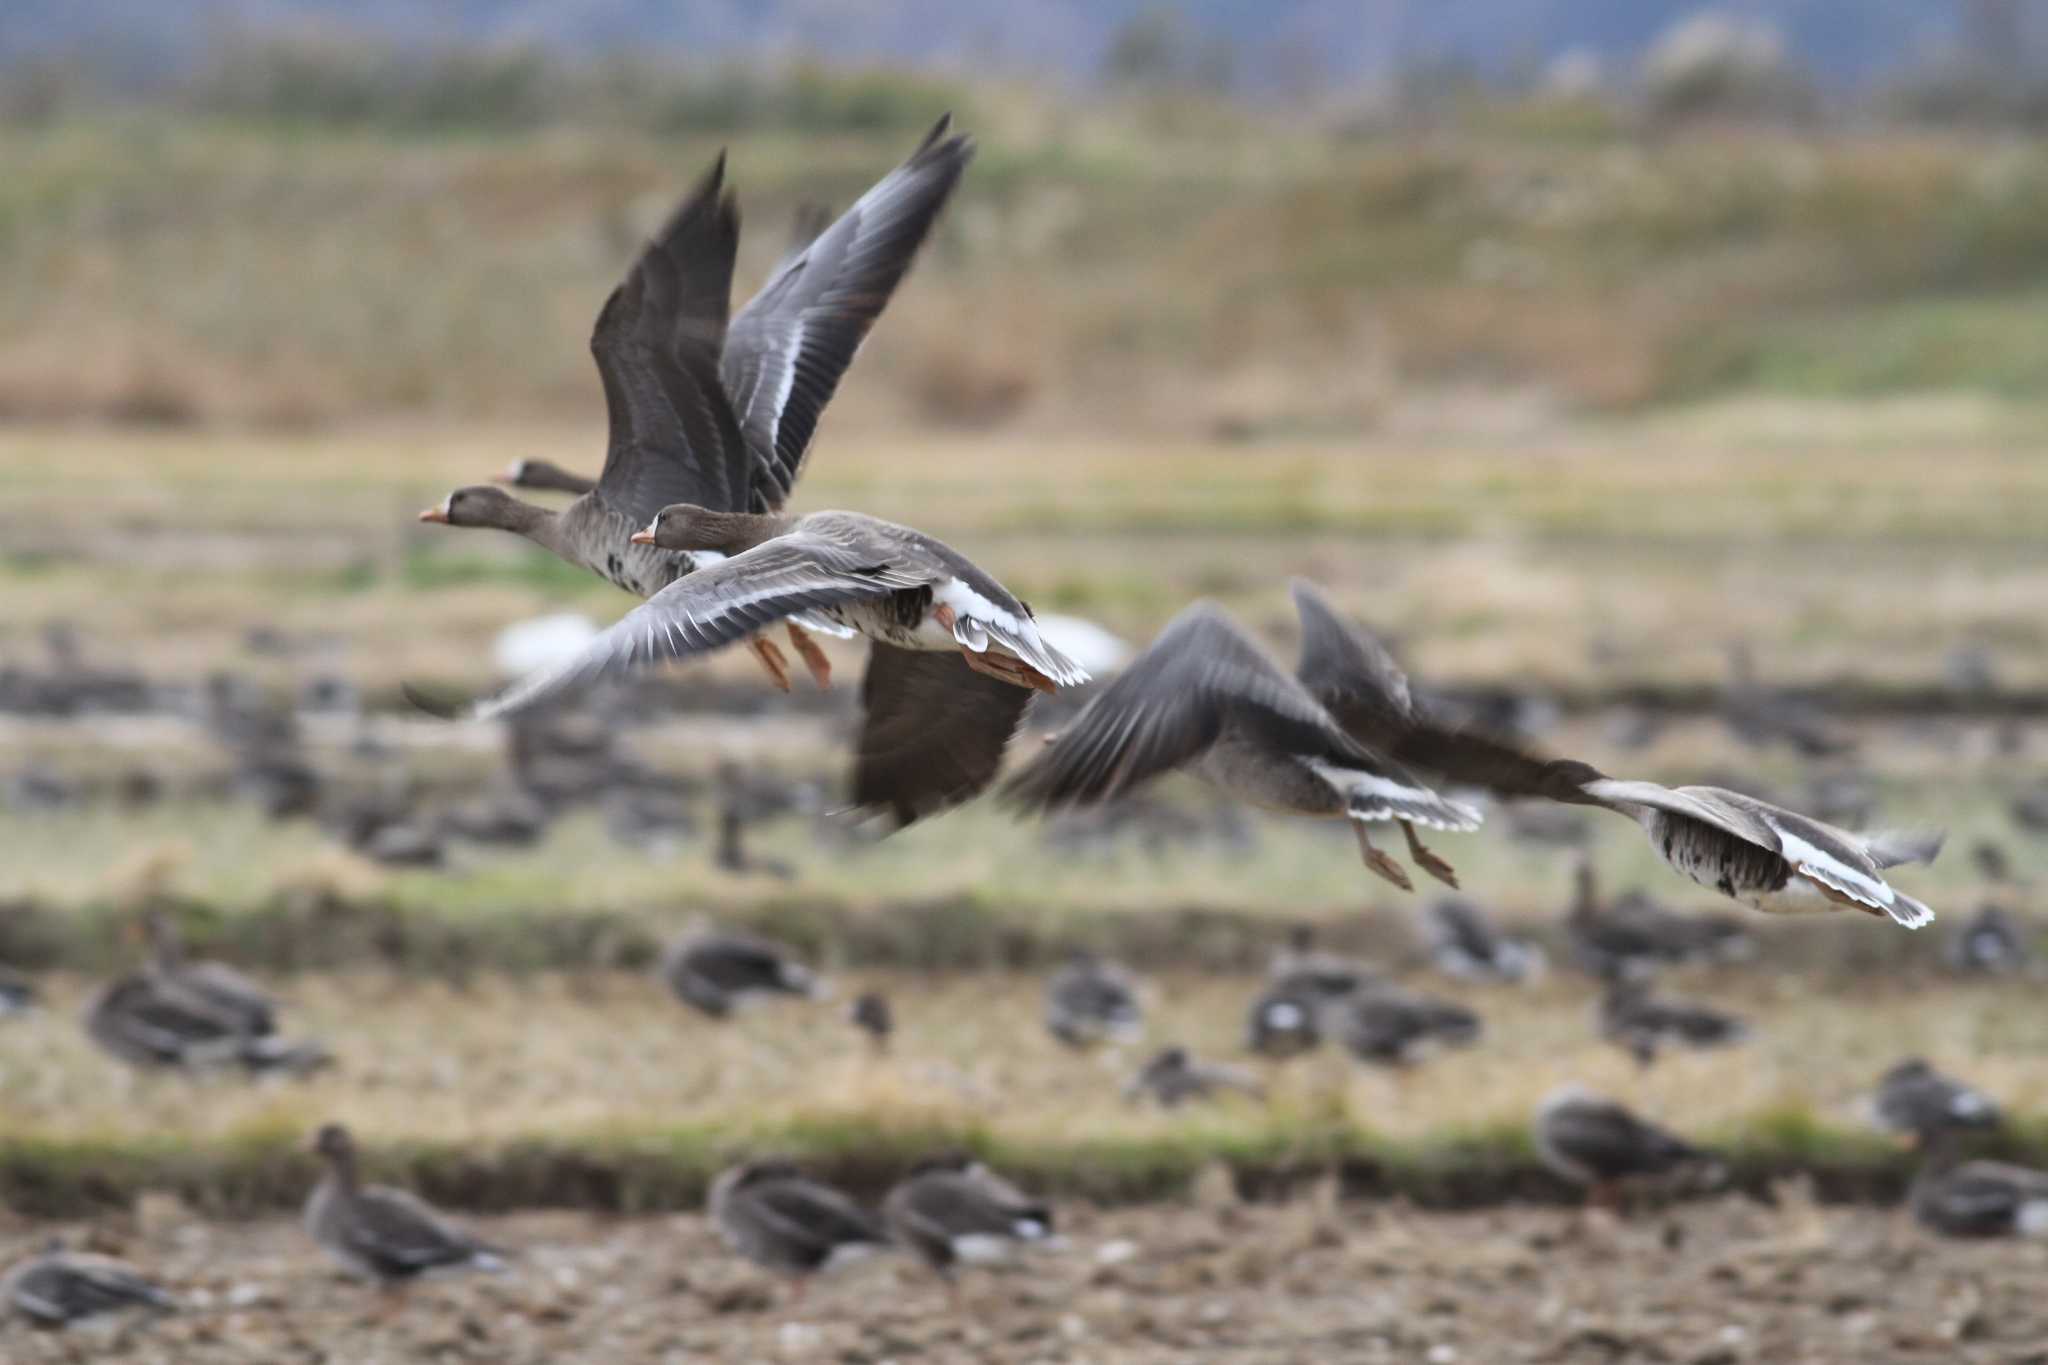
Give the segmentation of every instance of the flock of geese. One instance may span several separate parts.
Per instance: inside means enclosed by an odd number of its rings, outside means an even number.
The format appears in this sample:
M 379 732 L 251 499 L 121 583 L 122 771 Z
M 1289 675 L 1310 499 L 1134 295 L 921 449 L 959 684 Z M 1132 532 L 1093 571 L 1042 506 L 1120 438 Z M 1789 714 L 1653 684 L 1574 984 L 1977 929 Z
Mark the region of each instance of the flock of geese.
M 454 489 L 422 521 L 514 532 L 644 600 L 577 654 L 471 706 L 421 705 L 478 718 L 517 716 L 623 674 L 744 644 L 779 689 L 792 687 L 791 653 L 820 688 L 833 677 L 816 635 L 868 641 L 849 802 L 900 827 L 976 797 L 995 784 L 1034 695 L 1086 685 L 1089 675 L 1042 635 L 1030 606 L 960 551 L 920 531 L 845 509 L 792 514 L 788 506 L 825 408 L 970 163 L 974 144 L 942 118 L 905 162 L 791 248 L 753 299 L 729 312 L 740 219 L 721 156 L 679 203 L 602 306 L 591 341 L 609 415 L 606 459 L 594 480 L 537 460 L 518 461 L 496 482 Z M 1001 798 L 1030 813 L 1110 802 L 1171 771 L 1191 772 L 1237 800 L 1295 816 L 1349 821 L 1366 868 L 1406 891 L 1414 869 L 1455 889 L 1454 865 L 1424 838 L 1481 826 L 1467 793 L 1606 810 L 1638 823 L 1663 861 L 1688 880 L 1758 910 L 1782 914 L 1852 910 L 1917 930 L 1934 912 L 1885 878 L 1889 868 L 1934 858 L 1939 835 L 1853 832 L 1726 788 L 1626 780 L 1458 725 L 1422 703 L 1386 647 L 1310 582 L 1294 582 L 1301 651 L 1291 670 L 1213 603 L 1190 604 L 1002 784 Z M 801 1278 L 850 1255 L 894 1244 L 944 1273 L 1017 1244 L 1054 1240 L 1052 1211 L 971 1159 L 946 1156 L 917 1169 L 872 1211 L 782 1161 L 746 1161 L 712 1182 L 709 1211 L 735 1249 L 763 1266 Z M 259 1070 L 309 1071 L 326 1060 L 318 1045 L 280 1040 L 267 996 L 219 964 L 187 962 L 160 921 L 152 963 L 96 996 L 87 1028 L 106 1050 L 142 1066 L 212 1060 Z M 1471 1012 L 1366 980 L 1302 942 L 1253 1004 L 1247 1031 L 1254 1050 L 1277 1056 L 1312 1047 L 1333 1019 L 1356 1057 L 1401 1066 L 1427 1047 L 1468 1043 L 1479 1029 Z M 387 1285 L 447 1266 L 497 1267 L 505 1258 L 403 1191 L 361 1182 L 348 1129 L 329 1123 L 312 1140 L 327 1172 L 306 1203 L 306 1230 L 342 1266 Z M 1568 1090 L 1541 1107 L 1533 1133 L 1544 1162 L 1606 1202 L 1627 1182 L 1706 1164 L 1707 1153 L 1610 1101 Z M 1953 1232 L 2048 1231 L 2048 1176 L 1992 1163 L 1929 1160 L 1912 1203 L 1929 1224 Z M 54 1247 L 6 1276 L 5 1300 L 32 1319 L 64 1322 L 120 1305 L 166 1306 L 164 1293 L 131 1267 Z M 756 991 L 811 994 L 816 980 L 772 945 L 727 938 L 679 943 L 662 968 L 677 998 L 714 1017 Z M 1134 986 L 1110 963 L 1079 957 L 1048 983 L 1046 1026 L 1075 1046 L 1135 1036 L 1139 1015 Z M 1948 1134 L 1996 1120 L 1987 1099 L 1914 1061 L 1886 1076 L 1877 1109 L 1884 1121 L 1945 1151 Z M 1624 979 L 1601 1005 L 1601 1030 L 1647 1064 L 1671 1038 L 1702 1046 L 1739 1036 L 1740 1024 L 1659 999 Z M 1461 972 L 1516 980 L 1537 965 L 1529 948 L 1500 940 L 1469 905 L 1431 911 L 1437 960 Z M 1143 1066 L 1131 1091 L 1169 1105 L 1256 1080 L 1170 1047 Z M 883 1046 L 893 1025 L 887 999 L 856 1000 L 852 1020 Z M 565 507 L 529 502 L 511 489 L 573 494 Z M 1373 840 L 1386 825 L 1399 826 L 1405 861 Z

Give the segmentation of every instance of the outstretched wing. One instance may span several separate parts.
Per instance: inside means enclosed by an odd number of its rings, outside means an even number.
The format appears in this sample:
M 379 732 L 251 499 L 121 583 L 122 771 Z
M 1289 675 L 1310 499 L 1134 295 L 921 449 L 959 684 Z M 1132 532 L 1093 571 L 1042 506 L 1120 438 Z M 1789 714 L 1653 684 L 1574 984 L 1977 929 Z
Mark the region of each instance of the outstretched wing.
M 1298 577 L 1289 584 L 1302 628 L 1301 652 L 1296 675 L 1307 689 L 1353 737 L 1379 751 L 1391 753 L 1393 745 L 1405 734 L 1416 718 L 1408 678 L 1379 639 L 1342 616 L 1318 586 Z
M 595 682 L 664 661 L 695 656 L 731 644 L 789 615 L 926 585 L 916 574 L 872 561 L 857 547 L 799 532 L 772 539 L 728 560 L 698 569 L 668 586 L 597 636 L 579 655 L 563 664 L 530 675 L 472 710 L 476 719 L 519 712 Z
M 854 769 L 852 800 L 857 809 L 886 811 L 900 827 L 971 798 L 992 783 L 1033 694 L 1027 689 L 970 669 L 958 653 L 914 651 L 874 642 L 863 684 L 863 716 Z
M 1197 757 L 1215 742 L 1227 721 L 1237 721 L 1281 748 L 1363 762 L 1372 758 L 1349 740 L 1312 696 L 1211 603 L 1199 602 L 1183 611 L 1030 765 L 1007 784 L 1006 793 L 1021 804 L 1041 808 L 1102 801 Z
M 597 487 L 607 506 L 642 525 L 664 506 L 683 501 L 724 510 L 747 509 L 749 469 L 744 443 L 719 376 L 719 357 L 726 330 L 731 280 L 738 239 L 738 213 L 732 196 L 723 190 L 723 153 L 641 253 L 601 310 L 590 343 L 606 396 L 610 440 Z
M 734 319 L 719 369 L 752 462 L 749 474 L 755 510 L 779 509 L 794 485 L 822 413 L 870 329 L 906 273 L 974 152 L 971 138 L 950 134 L 950 115 L 940 120 L 913 155 L 865 194 L 803 249 L 792 253 Z

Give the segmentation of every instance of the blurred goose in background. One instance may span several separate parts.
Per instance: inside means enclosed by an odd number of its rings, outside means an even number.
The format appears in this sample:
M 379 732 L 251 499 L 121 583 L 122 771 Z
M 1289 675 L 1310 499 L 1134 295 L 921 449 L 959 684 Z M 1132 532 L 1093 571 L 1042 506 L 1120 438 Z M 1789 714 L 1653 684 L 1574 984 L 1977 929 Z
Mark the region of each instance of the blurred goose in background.
M 1233 1093 L 1260 1100 L 1264 1095 L 1264 1087 L 1256 1076 L 1241 1067 L 1199 1060 L 1184 1046 L 1170 1045 L 1149 1058 L 1124 1088 L 1125 1103 L 1150 1102 L 1168 1110 L 1190 1101 L 1206 1101 Z
M 244 1017 L 148 967 L 116 978 L 95 991 L 88 1001 L 83 1021 L 90 1040 L 117 1060 L 142 1069 L 183 1068 L 197 1070 L 237 1065 L 252 1073 L 307 1074 L 331 1063 L 331 1055 L 317 1042 L 290 1042 L 272 1033 L 251 1032 Z
M 718 833 L 713 855 L 714 865 L 733 876 L 760 875 L 782 880 L 793 879 L 796 870 L 785 860 L 751 854 L 746 848 L 745 839 L 748 819 L 745 807 L 737 801 L 728 799 L 721 802 L 718 811 Z
M 539 491 L 556 492 L 580 496 L 594 491 L 598 486 L 598 480 L 574 473 L 546 459 L 522 458 L 511 461 L 495 481 L 510 487 Z
M 847 1020 L 867 1037 L 875 1054 L 882 1055 L 888 1052 L 894 1028 L 893 1011 L 888 997 L 879 991 L 866 991 L 857 996 L 849 1007 Z
M 2000 1109 L 1988 1095 L 1936 1070 L 1929 1062 L 1918 1057 L 1900 1061 L 1883 1073 L 1871 1102 L 1872 1117 L 1881 1128 L 1923 1144 L 1953 1129 L 1988 1129 L 1998 1127 L 2002 1120 Z
M 1586 1188 L 1588 1206 L 1616 1206 L 1627 1183 L 1657 1180 L 1712 1160 L 1709 1154 L 1674 1134 L 1639 1117 L 1620 1104 L 1593 1095 L 1575 1086 L 1568 1086 L 1552 1094 L 1540 1107 L 1531 1132 L 1542 1164 L 1563 1179 Z
M 2012 820 L 2021 827 L 2037 834 L 2048 833 L 2048 779 L 2042 779 L 2013 797 L 2007 805 Z
M 685 932 L 664 954 L 660 967 L 661 978 L 678 1000 L 715 1019 L 728 1017 L 736 1006 L 755 996 L 788 995 L 810 998 L 824 994 L 824 982 L 785 945 L 752 935 L 701 928 Z
M 1439 899 L 1428 908 L 1426 922 L 1432 959 L 1440 970 L 1457 979 L 1478 982 L 1522 983 L 1535 980 L 1543 971 L 1546 957 L 1537 945 L 1503 936 L 1474 902 L 1456 898 Z
M 845 1194 L 824 1183 L 807 1178 L 792 1162 L 762 1159 L 732 1167 L 714 1179 L 708 1197 L 709 1214 L 730 1247 L 759 1266 L 795 1278 L 799 1298 L 809 1276 L 886 1249 L 889 1237 L 880 1223 Z
M 2016 916 L 1996 904 L 1987 903 L 1959 927 L 1947 946 L 1947 960 L 1954 970 L 1965 974 L 2002 975 L 2025 970 L 2031 957 L 2027 934 Z
M 1305 923 L 1290 928 L 1283 946 L 1275 951 L 1269 962 L 1268 979 L 1276 988 L 1305 990 L 1325 999 L 1347 996 L 1381 979 L 1379 973 L 1363 960 L 1319 948 L 1316 927 Z
M 1880 872 L 1897 864 L 1932 861 L 1943 840 L 1933 832 L 1853 833 L 1735 791 L 1709 786 L 1666 787 L 1653 782 L 1616 780 L 1580 760 L 1543 758 L 1505 741 L 1445 724 L 1408 701 L 1408 681 L 1383 648 L 1363 631 L 1340 620 L 1316 628 L 1324 640 L 1341 630 L 1368 666 L 1344 671 L 1346 693 L 1334 710 L 1350 735 L 1391 758 L 1456 786 L 1478 787 L 1506 799 L 1530 797 L 1615 811 L 1641 824 L 1662 861 L 1690 880 L 1765 913 L 1800 914 L 1852 909 L 1917 929 L 1933 921 L 1932 910 L 1889 884 Z M 1293 591 L 1305 622 L 1314 614 L 1334 618 L 1334 611 L 1315 587 L 1297 580 Z
M 1973 1160 L 1958 1163 L 1960 1135 L 1951 1128 L 1934 1140 L 1907 1197 L 1914 1216 L 1923 1226 L 1946 1236 L 1978 1238 L 2017 1236 L 2031 1238 L 2048 1237 L 2048 1173 L 1999 1161 Z
M 1302 680 L 1288 673 L 1213 603 L 1199 602 L 1185 610 L 1005 787 L 1010 798 L 1029 809 L 1051 810 L 1106 801 L 1171 770 L 1187 768 L 1238 800 L 1291 814 L 1350 820 L 1366 867 L 1406 891 L 1413 887 L 1405 868 L 1371 843 L 1369 825 L 1387 820 L 1401 824 L 1408 834 L 1410 856 L 1435 876 L 1448 877 L 1448 868 L 1416 839 L 1413 826 L 1469 832 L 1480 825 L 1478 812 L 1443 797 L 1346 733 Z
M 425 1202 L 407 1192 L 389 1186 L 361 1184 L 355 1144 L 349 1130 L 337 1123 L 323 1125 L 312 1138 L 312 1149 L 326 1162 L 326 1173 L 307 1198 L 303 1213 L 304 1228 L 313 1241 L 346 1271 L 389 1287 L 429 1271 L 461 1268 L 494 1271 L 504 1268 L 503 1254 L 449 1223 Z
M 1734 1015 L 1685 1001 L 1654 996 L 1646 985 L 1632 981 L 1619 981 L 1610 986 L 1597 1007 L 1598 1032 L 1604 1039 L 1630 1053 L 1643 1068 L 1652 1065 L 1665 1045 L 1704 1049 L 1736 1044 L 1747 1039 L 1750 1031 L 1746 1022 Z
M 2015 885 L 2024 884 L 2014 874 L 2011 860 L 2004 845 L 1993 840 L 1978 840 L 1972 847 L 1971 856 L 1973 865 L 1981 878 L 1994 885 Z
M 1047 1241 L 1054 1231 L 1053 1213 L 1046 1203 L 1031 1198 L 983 1164 L 964 1155 L 952 1154 L 920 1162 L 885 1198 L 882 1207 L 883 1221 L 896 1242 L 910 1251 L 951 1285 L 957 1264 L 985 1264 L 1004 1260 L 1020 1246 Z
M 1747 643 L 1739 640 L 1728 647 L 1728 681 L 1722 698 L 1723 716 L 1730 730 L 1743 742 L 1755 748 L 1781 742 L 1807 758 L 1826 758 L 1854 750 L 1854 742 L 1834 731 L 1817 708 L 1785 691 L 1768 687 L 1758 677 L 1752 651 Z
M 26 975 L 8 967 L 0 966 L 0 1018 L 26 1013 L 36 1006 L 39 994 L 35 983 Z
M 0 1280 L 0 1305 L 41 1327 L 63 1327 L 105 1315 L 140 1309 L 150 1313 L 175 1311 L 177 1300 L 131 1264 L 105 1255 L 68 1251 L 61 1239 L 52 1239 L 42 1252 L 15 1265 Z
M 1086 1048 L 1105 1043 L 1120 1044 L 1134 1042 L 1143 1034 L 1144 1010 L 1134 977 L 1120 965 L 1085 950 L 1076 950 L 1048 980 L 1044 997 L 1044 1022 L 1052 1037 L 1072 1048 Z
M 1248 1012 L 1246 1024 L 1246 1048 L 1264 1057 L 1282 1060 L 1315 1050 L 1322 1042 L 1322 1017 L 1328 998 L 1301 983 L 1279 979 L 1267 985 L 1255 998 Z
M 1441 1048 L 1465 1048 L 1479 1040 L 1483 1022 L 1475 1012 L 1459 1004 L 1377 983 L 1364 989 L 1332 1009 L 1337 1022 L 1332 1030 L 1354 1057 L 1368 1064 L 1396 1068 L 1410 1067 Z
M 225 1017 L 240 1031 L 254 1038 L 276 1033 L 276 1003 L 274 997 L 242 973 L 218 961 L 187 959 L 180 934 L 170 916 L 158 908 L 145 912 L 144 925 L 152 953 L 151 970 L 159 979 L 190 993 Z

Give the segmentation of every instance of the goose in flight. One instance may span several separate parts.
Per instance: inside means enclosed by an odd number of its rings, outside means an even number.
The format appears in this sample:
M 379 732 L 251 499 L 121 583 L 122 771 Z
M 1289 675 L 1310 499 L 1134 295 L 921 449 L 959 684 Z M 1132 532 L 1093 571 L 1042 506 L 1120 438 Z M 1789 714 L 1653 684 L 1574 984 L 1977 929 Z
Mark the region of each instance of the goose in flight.
M 1479 813 L 1437 794 L 1406 770 L 1348 735 L 1302 680 L 1288 673 L 1214 604 L 1199 601 L 1174 618 L 1155 640 L 1007 785 L 1006 791 L 1019 805 L 1042 810 L 1100 803 L 1174 769 L 1186 768 L 1238 799 L 1290 814 L 1351 820 L 1366 866 L 1404 890 L 1413 889 L 1405 869 L 1371 843 L 1369 826 L 1382 820 L 1462 832 L 1478 828 Z
M 1411 699 L 1407 679 L 1378 640 L 1341 617 L 1316 587 L 1297 579 L 1292 590 L 1305 627 L 1304 655 L 1338 661 L 1314 671 L 1322 686 L 1313 687 L 1350 738 L 1452 785 L 1478 787 L 1505 798 L 1532 798 L 1611 809 L 1640 823 L 1662 860 L 1686 878 L 1765 913 L 1800 914 L 1852 909 L 1917 929 L 1935 919 L 1931 908 L 1887 883 L 1881 873 L 1894 865 L 1932 861 L 1943 840 L 1934 832 L 1854 833 L 1745 794 L 1713 786 L 1666 787 L 1653 782 L 1612 779 L 1584 761 L 1544 758 L 1512 744 L 1442 723 Z

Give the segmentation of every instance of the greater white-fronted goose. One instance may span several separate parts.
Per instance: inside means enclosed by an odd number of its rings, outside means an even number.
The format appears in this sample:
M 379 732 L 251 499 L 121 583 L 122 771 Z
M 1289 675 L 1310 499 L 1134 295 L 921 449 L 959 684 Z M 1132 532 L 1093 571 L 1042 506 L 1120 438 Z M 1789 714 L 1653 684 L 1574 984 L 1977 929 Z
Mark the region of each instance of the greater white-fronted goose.
M 1322 1042 L 1322 1016 L 1329 999 L 1303 984 L 1283 980 L 1269 983 L 1254 999 L 1247 1013 L 1245 1042 L 1247 1049 L 1259 1055 L 1282 1061 L 1315 1050 Z
M 1854 750 L 1854 742 L 1834 730 L 1817 708 L 1788 692 L 1765 685 L 1758 677 L 1752 653 L 1746 641 L 1730 645 L 1728 683 L 1723 699 L 1723 715 L 1731 731 L 1745 743 L 1758 748 L 1781 742 L 1808 759 L 1830 757 Z
M 885 1198 L 882 1207 L 883 1220 L 895 1240 L 951 1283 L 957 1265 L 994 1263 L 1006 1259 L 1018 1246 L 1047 1241 L 1054 1229 L 1051 1207 L 1029 1196 L 979 1162 L 965 1155 L 949 1154 L 919 1163 Z
M 0 1305 L 42 1327 L 62 1327 L 110 1314 L 138 1310 L 154 1313 L 175 1311 L 178 1301 L 133 1265 L 106 1255 L 68 1251 L 61 1239 L 52 1239 L 42 1252 L 15 1265 L 0 1280 Z
M 1404 868 L 1370 842 L 1369 826 L 1382 820 L 1459 831 L 1478 828 L 1478 812 L 1440 796 L 1400 766 L 1351 738 L 1305 686 L 1211 603 L 1199 602 L 1185 610 L 1005 787 L 1012 800 L 1032 809 L 1053 809 L 1104 802 L 1172 769 L 1187 768 L 1237 799 L 1291 814 L 1351 820 L 1366 867 L 1405 890 L 1413 887 Z
M 1898 1062 L 1883 1074 L 1872 1098 L 1871 1113 L 1878 1126 L 1917 1143 L 1924 1143 L 1953 1130 L 1997 1128 L 2003 1120 L 1999 1106 L 1987 1094 L 1938 1071 L 1924 1058 L 1910 1058 Z
M 1653 995 L 1645 984 L 1623 980 L 1610 986 L 1597 1007 L 1597 1024 L 1601 1037 L 1632 1055 L 1640 1066 L 1648 1068 L 1667 1044 L 1703 1050 L 1744 1042 L 1750 1031 L 1747 1022 L 1733 1015 L 1691 1002 Z
M 841 218 L 783 261 L 760 292 L 726 324 L 739 229 L 736 203 L 723 186 L 723 154 L 644 250 L 599 314 L 591 343 L 606 397 L 610 432 L 605 464 L 596 484 L 560 513 L 519 500 L 488 484 L 459 489 L 421 519 L 514 531 L 641 597 L 649 597 L 706 559 L 631 539 L 662 506 L 685 501 L 736 512 L 779 510 L 800 472 L 819 419 L 858 349 L 912 262 L 973 154 L 972 139 L 950 133 L 950 117 L 940 120 L 909 160 L 864 194 Z M 756 638 L 750 644 L 779 686 L 788 687 L 787 661 L 773 642 Z M 823 682 L 822 655 L 797 628 L 790 639 Z
M 1627 1183 L 1655 1181 L 1712 1160 L 1709 1154 L 1667 1130 L 1635 1115 L 1621 1104 L 1592 1095 L 1576 1086 L 1567 1086 L 1546 1099 L 1536 1115 L 1531 1136 L 1543 1165 L 1565 1180 L 1586 1188 L 1588 1205 L 1615 1205 Z
M 430 1271 L 460 1269 L 496 1271 L 505 1266 L 503 1253 L 453 1225 L 417 1196 L 386 1185 L 364 1185 L 359 1178 L 356 1144 L 345 1126 L 329 1122 L 315 1133 L 311 1146 L 326 1163 L 327 1171 L 306 1200 L 302 1221 L 310 1238 L 347 1271 L 390 1287 Z
M 1477 904 L 1460 898 L 1439 899 L 1427 909 L 1426 926 L 1432 959 L 1441 972 L 1463 981 L 1525 983 L 1541 975 L 1546 959 L 1540 947 L 1502 935 Z
M 841 1191 L 806 1176 L 789 1160 L 769 1159 L 743 1163 L 721 1173 L 711 1185 L 708 1201 L 710 1215 L 727 1243 L 740 1254 L 764 1268 L 794 1278 L 800 1295 L 809 1276 L 865 1257 L 888 1246 L 888 1233 L 878 1221 Z
M 1077 951 L 1048 979 L 1044 1000 L 1044 1023 L 1054 1038 L 1072 1048 L 1086 1048 L 1105 1043 L 1123 1044 L 1136 1041 L 1143 1033 L 1144 1013 L 1136 983 L 1124 968 L 1093 953 Z
M 2000 975 L 2025 970 L 2031 956 L 2026 937 L 2016 916 L 1994 903 L 1985 903 L 1959 928 L 1947 946 L 1947 959 L 1953 969 L 1967 974 Z
M 225 964 L 208 960 L 189 960 L 185 955 L 181 936 L 168 914 L 157 908 L 145 913 L 145 926 L 152 952 L 151 970 L 160 978 L 194 994 L 230 1019 L 241 1031 L 255 1038 L 275 1034 L 277 1005 L 273 997 L 244 974 Z
M 1333 707 L 1348 732 L 1390 758 L 1458 785 L 1479 787 L 1506 798 L 1528 797 L 1611 810 L 1638 821 L 1665 863 L 1694 882 L 1766 913 L 1800 914 L 1851 908 L 1916 929 L 1933 920 L 1930 908 L 1886 883 L 1881 870 L 1903 863 L 1932 861 L 1942 837 L 1934 833 L 1853 833 L 1737 792 L 1710 786 L 1667 787 L 1647 781 L 1615 780 L 1579 760 L 1542 758 L 1502 740 L 1442 724 L 1414 705 L 1403 705 L 1407 681 L 1381 647 L 1371 669 L 1345 673 L 1351 692 Z M 1296 581 L 1295 598 L 1306 622 L 1312 615 L 1328 618 L 1317 632 L 1326 639 L 1334 629 L 1355 640 L 1370 640 L 1364 632 L 1343 622 L 1312 585 Z
M 252 1073 L 307 1074 L 330 1063 L 330 1055 L 318 1042 L 291 1042 L 276 1035 L 251 1033 L 239 1017 L 149 968 L 120 976 L 97 990 L 88 1001 L 84 1021 L 88 1036 L 108 1054 L 125 1063 L 144 1069 L 182 1068 L 200 1070 L 237 1065 Z
M 677 999 L 712 1018 L 724 1018 L 749 998 L 774 995 L 814 997 L 823 993 L 823 983 L 814 971 L 799 961 L 792 949 L 759 936 L 699 927 L 683 934 L 665 951 L 660 967 L 661 978 Z
M 2048 1237 L 2048 1173 L 1999 1161 L 1975 1160 L 1958 1163 L 1958 1134 L 1952 1130 L 1936 1137 L 1909 1193 L 1908 1202 L 1915 1217 L 1922 1225 L 1945 1236 L 1979 1238 L 2020 1236 L 2030 1238 Z
M 1483 1022 L 1475 1012 L 1453 1001 L 1434 998 L 1380 983 L 1366 988 L 1332 1008 L 1334 1034 L 1357 1060 L 1376 1066 L 1402 1068 L 1413 1066 L 1440 1048 L 1460 1048 L 1472 1045 L 1480 1036 Z
M 1172 1044 L 1148 1059 L 1127 1084 L 1124 1097 L 1127 1104 L 1145 1101 L 1170 1109 L 1191 1101 L 1205 1101 L 1233 1093 L 1259 1099 L 1266 1093 L 1257 1077 L 1240 1067 L 1197 1059 L 1186 1047 Z
M 1713 914 L 1683 914 L 1670 910 L 1639 890 L 1624 893 L 1605 905 L 1598 899 L 1596 878 L 1590 859 L 1582 859 L 1576 868 L 1574 897 L 1566 918 L 1566 934 L 1574 959 L 1583 969 L 1605 981 L 1645 978 L 1663 967 L 1691 962 L 1736 963 L 1754 956 L 1755 942 L 1733 916 Z
M 877 1055 L 886 1054 L 894 1029 L 893 1011 L 888 997 L 880 991 L 869 990 L 858 995 L 848 1008 L 848 1021 L 868 1039 L 873 1050 Z
M 590 493 L 598 487 L 598 480 L 574 473 L 546 459 L 521 458 L 513 460 L 495 480 L 507 486 L 532 490 L 563 493 L 579 496 Z
M 869 718 L 859 745 L 853 796 L 856 807 L 887 812 L 901 825 L 970 795 L 991 779 L 1032 692 L 1085 683 L 1087 674 L 1042 640 L 1028 608 L 992 577 L 950 547 L 915 530 L 851 512 L 820 512 L 796 519 L 679 505 L 664 508 L 643 535 L 648 542 L 728 556 L 675 582 L 598 636 L 580 656 L 559 667 L 530 676 L 472 710 L 479 717 L 517 713 L 607 676 L 719 649 L 778 621 L 800 619 L 812 628 L 861 635 L 898 654 L 878 655 L 862 687 Z M 919 654 L 951 656 L 965 667 L 937 671 L 904 656 Z M 822 677 L 825 659 L 805 637 L 799 644 Z
M 1284 944 L 1269 959 L 1268 978 L 1270 983 L 1280 988 L 1304 990 L 1326 1000 L 1344 997 L 1380 980 L 1380 973 L 1365 961 L 1320 948 L 1314 925 L 1299 924 L 1290 928 Z

